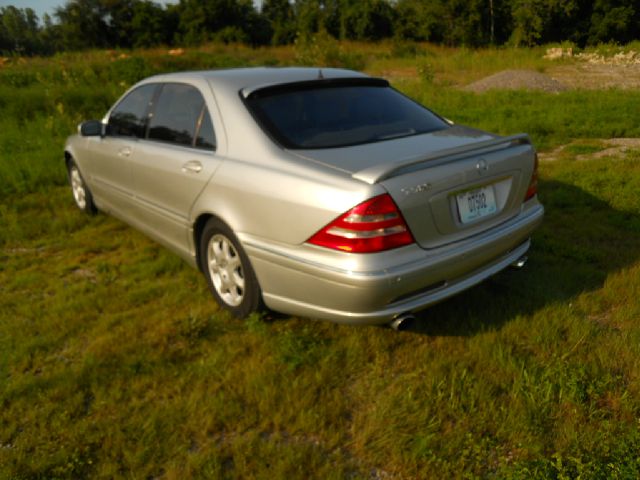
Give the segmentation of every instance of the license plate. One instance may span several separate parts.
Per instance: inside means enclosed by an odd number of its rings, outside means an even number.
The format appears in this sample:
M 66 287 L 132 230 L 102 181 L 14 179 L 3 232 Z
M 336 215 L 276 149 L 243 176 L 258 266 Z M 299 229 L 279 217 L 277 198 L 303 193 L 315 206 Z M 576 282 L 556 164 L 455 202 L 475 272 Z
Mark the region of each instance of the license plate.
M 457 194 L 456 198 L 459 216 L 462 223 L 464 224 L 495 213 L 497 209 L 493 185 L 488 185 L 476 189 Z

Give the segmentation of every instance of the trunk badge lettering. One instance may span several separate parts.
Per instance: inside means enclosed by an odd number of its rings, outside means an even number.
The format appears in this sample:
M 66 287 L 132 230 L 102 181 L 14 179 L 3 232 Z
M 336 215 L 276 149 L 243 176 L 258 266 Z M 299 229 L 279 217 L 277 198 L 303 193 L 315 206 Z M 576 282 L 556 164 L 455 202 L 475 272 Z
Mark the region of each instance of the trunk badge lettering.
M 487 162 L 484 158 L 480 158 L 476 165 L 476 169 L 479 175 L 481 175 L 489 170 L 489 166 Z
M 425 183 L 410 187 L 406 187 L 401 189 L 402 193 L 403 193 L 408 196 L 414 194 L 428 191 L 432 187 L 430 183 Z

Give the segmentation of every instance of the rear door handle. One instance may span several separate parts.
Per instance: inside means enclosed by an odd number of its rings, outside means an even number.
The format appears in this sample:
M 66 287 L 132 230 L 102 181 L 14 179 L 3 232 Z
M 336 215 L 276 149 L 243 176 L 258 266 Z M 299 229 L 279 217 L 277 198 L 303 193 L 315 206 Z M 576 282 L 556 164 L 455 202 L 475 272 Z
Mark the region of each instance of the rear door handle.
M 123 147 L 118 150 L 118 155 L 122 157 L 129 157 L 131 153 L 131 148 L 129 147 Z
M 203 169 L 202 164 L 198 161 L 189 161 L 182 166 L 182 171 L 186 173 L 189 172 L 194 173 L 198 173 Z

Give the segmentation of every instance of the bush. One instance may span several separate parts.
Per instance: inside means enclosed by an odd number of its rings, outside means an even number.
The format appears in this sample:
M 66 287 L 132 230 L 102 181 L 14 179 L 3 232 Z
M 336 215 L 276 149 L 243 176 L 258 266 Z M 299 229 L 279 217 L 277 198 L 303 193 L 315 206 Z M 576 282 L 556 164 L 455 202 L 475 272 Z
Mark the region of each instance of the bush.
M 215 41 L 226 44 L 237 43 L 249 43 L 249 38 L 246 33 L 236 26 L 228 26 L 215 33 L 214 38 Z
M 323 31 L 310 36 L 299 36 L 296 40 L 295 44 L 296 58 L 297 63 L 307 66 L 332 67 L 352 69 L 353 70 L 363 70 L 366 66 L 365 58 L 362 54 L 345 51 L 341 44 L 327 33 Z

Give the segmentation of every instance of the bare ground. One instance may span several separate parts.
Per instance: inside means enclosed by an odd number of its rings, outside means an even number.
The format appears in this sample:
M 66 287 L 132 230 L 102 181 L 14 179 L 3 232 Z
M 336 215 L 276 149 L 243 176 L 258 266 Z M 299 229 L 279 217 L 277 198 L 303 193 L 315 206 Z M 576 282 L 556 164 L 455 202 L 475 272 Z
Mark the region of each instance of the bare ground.
M 624 158 L 632 150 L 640 150 L 640 138 L 614 138 L 612 139 L 605 139 L 593 140 L 592 142 L 596 143 L 602 147 L 602 149 L 591 153 L 579 154 L 575 156 L 575 160 L 588 160 L 597 159 L 605 157 L 613 157 Z M 563 145 L 549 152 L 539 152 L 538 156 L 540 161 L 554 161 L 560 158 L 568 147 L 584 144 L 582 141 L 578 141 Z
M 577 64 L 559 65 L 548 69 L 546 73 L 551 77 L 571 89 L 607 89 L 611 88 L 630 89 L 640 89 L 640 64 L 609 64 L 575 63 Z
M 492 89 L 511 90 L 515 89 L 524 90 L 539 90 L 556 93 L 569 89 L 578 89 L 597 90 L 615 88 L 627 90 L 640 89 L 640 63 L 617 63 L 576 61 L 568 64 L 553 65 L 543 73 L 532 70 L 505 70 L 489 76 L 465 86 L 463 90 L 479 93 Z
M 462 89 L 464 90 L 476 93 L 481 93 L 490 90 L 500 89 L 503 90 L 540 90 L 555 93 L 566 90 L 566 86 L 549 76 L 539 72 L 531 70 L 504 70 L 467 85 Z

